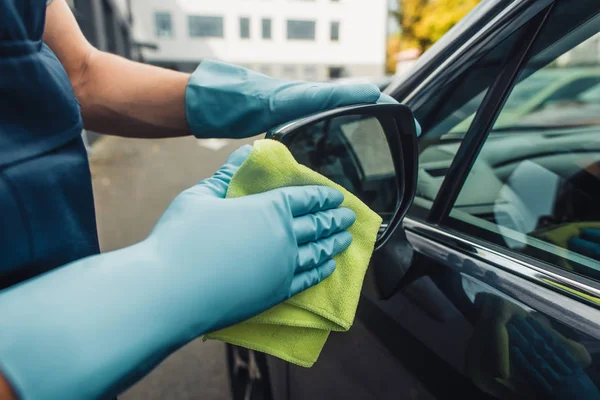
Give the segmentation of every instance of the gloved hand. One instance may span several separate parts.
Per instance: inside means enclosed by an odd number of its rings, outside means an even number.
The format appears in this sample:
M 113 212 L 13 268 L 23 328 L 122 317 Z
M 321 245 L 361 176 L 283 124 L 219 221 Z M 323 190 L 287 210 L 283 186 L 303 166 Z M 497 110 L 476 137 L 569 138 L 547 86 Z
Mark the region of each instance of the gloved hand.
M 231 178 L 252 150 L 247 146 L 235 152 L 215 175 L 179 195 L 171 204 L 147 239 L 131 247 L 78 261 L 0 292 L 0 370 L 22 399 L 91 399 L 116 395 L 143 376 L 168 355 L 189 341 L 203 334 L 249 318 L 320 282 L 332 273 L 335 267 L 332 257 L 348 247 L 352 238 L 345 230 L 354 222 L 355 216 L 351 210 L 339 208 L 344 196 L 336 189 L 312 186 L 284 188 L 246 197 L 224 199 Z
M 568 241 L 569 249 L 580 254 L 596 260 L 600 261 L 600 229 L 586 228 L 588 229 L 582 229 L 579 236 L 572 236 Z
M 387 103 L 398 104 L 398 103 L 394 98 L 389 95 L 385 93 L 382 93 L 377 101 L 377 103 Z M 414 119 L 416 131 L 416 136 L 418 137 L 420 136 L 422 132 L 422 128 L 418 121 Z
M 210 60 L 204 60 L 192 75 L 186 88 L 186 113 L 189 129 L 197 138 L 242 138 L 257 135 L 285 122 L 303 117 L 317 112 L 348 105 L 364 103 L 374 103 L 380 98 L 380 92 L 377 86 L 369 84 L 344 84 L 295 82 L 276 79 L 241 67 Z
M 507 326 L 507 330 L 510 340 L 510 352 L 511 364 L 522 384 L 536 398 L 552 399 L 560 400 L 564 399 L 575 400 L 600 400 L 600 393 L 579 362 L 553 333 L 536 320 L 532 318 L 514 317 Z
M 509 333 L 506 325 L 515 318 L 525 318 L 530 314 L 518 305 L 500 296 L 489 293 L 481 292 L 476 295 L 475 306 L 480 309 L 479 317 L 468 345 L 466 355 L 465 372 L 474 382 L 481 389 L 499 398 L 513 398 L 515 393 L 519 393 L 519 388 L 515 385 L 509 346 Z M 584 346 L 553 331 L 552 333 L 584 368 L 592 362 L 590 356 Z

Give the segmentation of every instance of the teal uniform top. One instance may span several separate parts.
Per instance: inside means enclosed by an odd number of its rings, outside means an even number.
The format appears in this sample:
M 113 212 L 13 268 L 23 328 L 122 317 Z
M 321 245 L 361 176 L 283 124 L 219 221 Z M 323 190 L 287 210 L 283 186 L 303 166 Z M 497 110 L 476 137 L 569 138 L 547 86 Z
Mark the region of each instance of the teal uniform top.
M 0 289 L 7 287 L 70 262 L 99 252 L 90 173 L 86 151 L 81 138 L 82 122 L 79 105 L 65 70 L 53 52 L 42 42 L 47 0 L 2 0 L 0 4 L 0 221 Z

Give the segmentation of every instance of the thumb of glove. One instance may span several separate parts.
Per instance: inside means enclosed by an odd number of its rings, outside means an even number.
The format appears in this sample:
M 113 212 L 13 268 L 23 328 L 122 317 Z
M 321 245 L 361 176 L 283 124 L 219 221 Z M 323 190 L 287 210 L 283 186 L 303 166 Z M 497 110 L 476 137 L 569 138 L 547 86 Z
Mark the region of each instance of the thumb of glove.
M 223 165 L 213 176 L 202 181 L 194 188 L 194 192 L 212 197 L 221 198 L 225 198 L 232 178 L 248 157 L 252 151 L 252 145 L 245 145 L 232 153 Z

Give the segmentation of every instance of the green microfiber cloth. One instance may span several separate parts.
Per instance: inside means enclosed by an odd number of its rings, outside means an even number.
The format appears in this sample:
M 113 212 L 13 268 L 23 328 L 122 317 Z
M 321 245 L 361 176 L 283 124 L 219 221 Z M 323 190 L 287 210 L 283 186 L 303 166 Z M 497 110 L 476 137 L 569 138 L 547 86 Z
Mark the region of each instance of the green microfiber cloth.
M 357 220 L 348 231 L 353 235 L 353 241 L 349 248 L 334 258 L 338 267 L 331 276 L 316 286 L 257 316 L 234 326 L 205 335 L 205 339 L 214 339 L 266 353 L 304 367 L 311 367 L 317 359 L 331 331 L 347 331 L 353 323 L 364 278 L 382 219 L 351 193 L 323 176 L 296 162 L 289 150 L 281 143 L 269 139 L 256 141 L 250 155 L 231 180 L 227 195 L 230 198 L 260 193 L 282 187 L 308 185 L 323 185 L 339 189 L 346 196 L 342 206 L 352 209 L 357 214 Z

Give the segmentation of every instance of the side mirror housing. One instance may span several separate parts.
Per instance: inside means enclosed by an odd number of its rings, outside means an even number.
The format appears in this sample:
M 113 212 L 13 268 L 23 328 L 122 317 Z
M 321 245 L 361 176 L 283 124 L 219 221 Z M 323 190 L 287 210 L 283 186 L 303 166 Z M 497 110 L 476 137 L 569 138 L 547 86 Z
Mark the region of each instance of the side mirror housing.
M 384 245 L 401 222 L 412 203 L 416 191 L 418 162 L 417 136 L 414 118 L 409 108 L 399 104 L 386 103 L 349 106 L 312 115 L 277 127 L 267 133 L 267 137 L 281 142 L 287 146 L 298 162 L 327 177 L 354 194 L 382 217 L 383 221 L 376 244 L 376 251 Z

